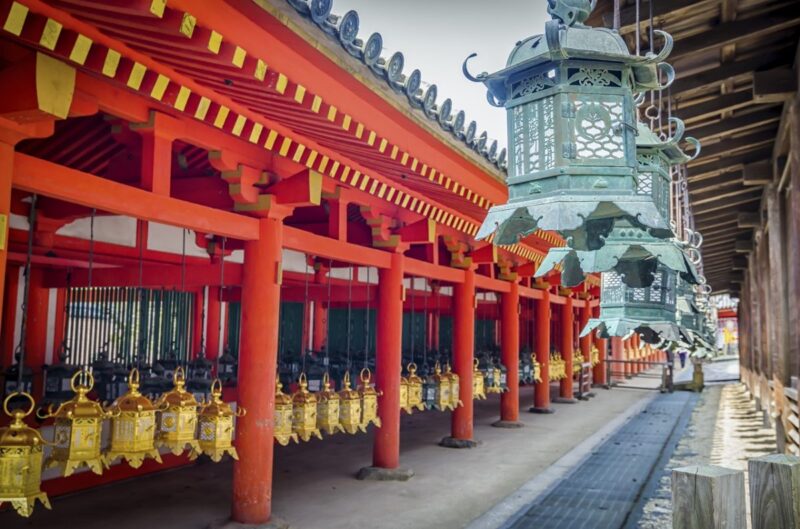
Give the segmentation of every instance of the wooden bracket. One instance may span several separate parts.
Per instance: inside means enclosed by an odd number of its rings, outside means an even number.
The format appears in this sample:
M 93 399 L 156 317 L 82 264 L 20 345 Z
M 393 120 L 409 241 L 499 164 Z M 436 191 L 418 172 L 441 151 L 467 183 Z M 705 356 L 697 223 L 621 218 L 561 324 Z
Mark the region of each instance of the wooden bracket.
M 443 238 L 445 245 L 451 256 L 451 261 L 450 265 L 455 268 L 464 269 L 468 269 L 473 265 L 472 257 L 466 255 L 469 251 L 469 247 L 466 243 L 455 237 L 447 235 Z
M 401 235 L 393 233 L 394 223 L 394 219 L 374 210 L 369 206 L 361 206 L 360 211 L 371 230 L 373 247 L 380 248 L 397 248 L 401 241 Z

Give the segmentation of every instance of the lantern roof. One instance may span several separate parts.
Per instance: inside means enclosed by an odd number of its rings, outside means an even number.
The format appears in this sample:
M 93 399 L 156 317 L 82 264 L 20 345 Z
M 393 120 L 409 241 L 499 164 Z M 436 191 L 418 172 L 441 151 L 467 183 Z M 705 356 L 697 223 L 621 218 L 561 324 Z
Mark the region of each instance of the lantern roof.
M 696 139 L 692 137 L 682 138 L 685 131 L 685 123 L 680 119 L 675 117 L 671 117 L 670 122 L 674 127 L 673 134 L 664 140 L 649 127 L 649 126 L 642 122 L 637 122 L 637 129 L 636 144 L 637 150 L 652 150 L 657 151 L 664 155 L 672 165 L 677 165 L 687 163 L 693 160 L 700 154 L 701 148 L 700 142 Z M 685 153 L 680 144 L 683 140 L 694 147 L 694 152 L 690 155 Z
M 588 335 L 592 331 L 597 329 L 602 337 L 623 337 L 635 332 L 641 334 L 643 339 L 646 343 L 655 344 L 663 340 L 678 342 L 687 339 L 688 335 L 675 322 L 667 321 L 653 321 L 625 317 L 605 318 L 591 318 L 580 334 L 581 338 Z

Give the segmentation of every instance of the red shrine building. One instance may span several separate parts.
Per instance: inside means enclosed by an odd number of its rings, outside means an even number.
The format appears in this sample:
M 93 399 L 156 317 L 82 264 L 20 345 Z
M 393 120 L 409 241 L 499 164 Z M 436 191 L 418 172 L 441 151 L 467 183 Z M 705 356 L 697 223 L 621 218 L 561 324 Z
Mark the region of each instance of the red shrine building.
M 342 373 L 374 387 L 377 398 L 372 470 L 401 470 L 400 420 L 410 364 L 431 380 L 440 372 L 457 374 L 455 409 L 442 416 L 442 436 L 455 445 L 473 442 L 473 392 L 503 386 L 496 419 L 512 426 L 529 407 L 546 413 L 553 399 L 572 399 L 586 382 L 606 383 L 607 341 L 578 333 L 599 310 L 599 279 L 593 276 L 575 289 L 561 288 L 557 271 L 540 280 L 532 277 L 548 248 L 564 242 L 552 233 L 537 232 L 508 247 L 474 239 L 488 208 L 506 202 L 506 153 L 456 106 L 398 53 L 384 57 L 379 34 L 361 36 L 357 12 L 335 15 L 300 2 L 199 2 L 184 0 L 0 0 L 0 227 L 0 266 L 4 270 L 0 361 L 5 393 L 26 388 L 37 404 L 58 403 L 76 369 L 94 365 L 93 397 L 111 402 L 133 366 L 140 371 L 142 390 L 158 396 L 160 383 L 182 367 L 191 391 L 208 396 L 211 378 L 222 378 L 224 401 L 242 410 L 236 421 L 232 519 L 242 523 L 264 523 L 271 515 L 273 457 L 278 457 L 276 406 L 305 387 L 320 392 L 318 374 L 329 371 L 332 390 L 342 390 Z M 54 496 L 190 462 L 190 456 L 162 451 L 162 464 L 150 458 L 136 468 L 124 461 L 111 462 L 104 473 L 43 471 L 42 491 Z M 665 355 L 633 339 L 612 341 L 615 358 L 641 359 L 642 365 L 624 364 L 630 374 Z M 51 441 L 54 420 L 26 418 Z

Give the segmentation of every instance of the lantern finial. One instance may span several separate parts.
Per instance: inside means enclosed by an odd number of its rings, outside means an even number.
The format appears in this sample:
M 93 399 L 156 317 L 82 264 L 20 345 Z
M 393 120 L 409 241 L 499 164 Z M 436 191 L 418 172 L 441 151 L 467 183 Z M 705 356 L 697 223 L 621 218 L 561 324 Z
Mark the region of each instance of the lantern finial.
M 547 9 L 552 18 L 559 21 L 567 26 L 580 25 L 587 19 L 595 7 L 597 0 L 548 0 L 548 5 Z

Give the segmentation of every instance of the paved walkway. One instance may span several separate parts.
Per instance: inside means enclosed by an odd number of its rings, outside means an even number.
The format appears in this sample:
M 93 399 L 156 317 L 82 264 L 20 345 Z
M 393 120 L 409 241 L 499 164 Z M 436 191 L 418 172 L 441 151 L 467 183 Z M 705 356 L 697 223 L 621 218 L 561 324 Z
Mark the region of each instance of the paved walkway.
M 554 481 L 569 470 L 566 459 L 579 460 L 610 433 L 613 427 L 658 394 L 653 391 L 600 389 L 594 399 L 576 404 L 555 404 L 556 414 L 546 416 L 522 413 L 523 429 L 511 430 L 492 428 L 500 405 L 497 397 L 475 403 L 475 436 L 483 445 L 471 450 L 455 450 L 438 447 L 436 443 L 450 431 L 450 413 L 422 412 L 403 418 L 401 463 L 414 469 L 417 477 L 406 483 L 359 482 L 352 477 L 359 468 L 371 463 L 371 435 L 338 435 L 318 441 L 276 449 L 274 504 L 276 514 L 298 529 L 427 529 L 456 529 L 467 525 L 538 475 Z M 73 496 L 53 499 L 53 511 L 38 510 L 26 521 L 9 512 L 0 512 L 0 526 L 4 529 L 30 528 L 65 529 L 143 529 L 204 529 L 210 522 L 225 518 L 229 512 L 231 487 L 231 465 L 206 463 L 88 491 Z M 532 388 L 523 388 L 521 407 L 525 411 L 532 401 Z M 547 480 L 538 482 L 538 487 L 547 487 Z M 482 521 L 493 521 L 490 515 Z

